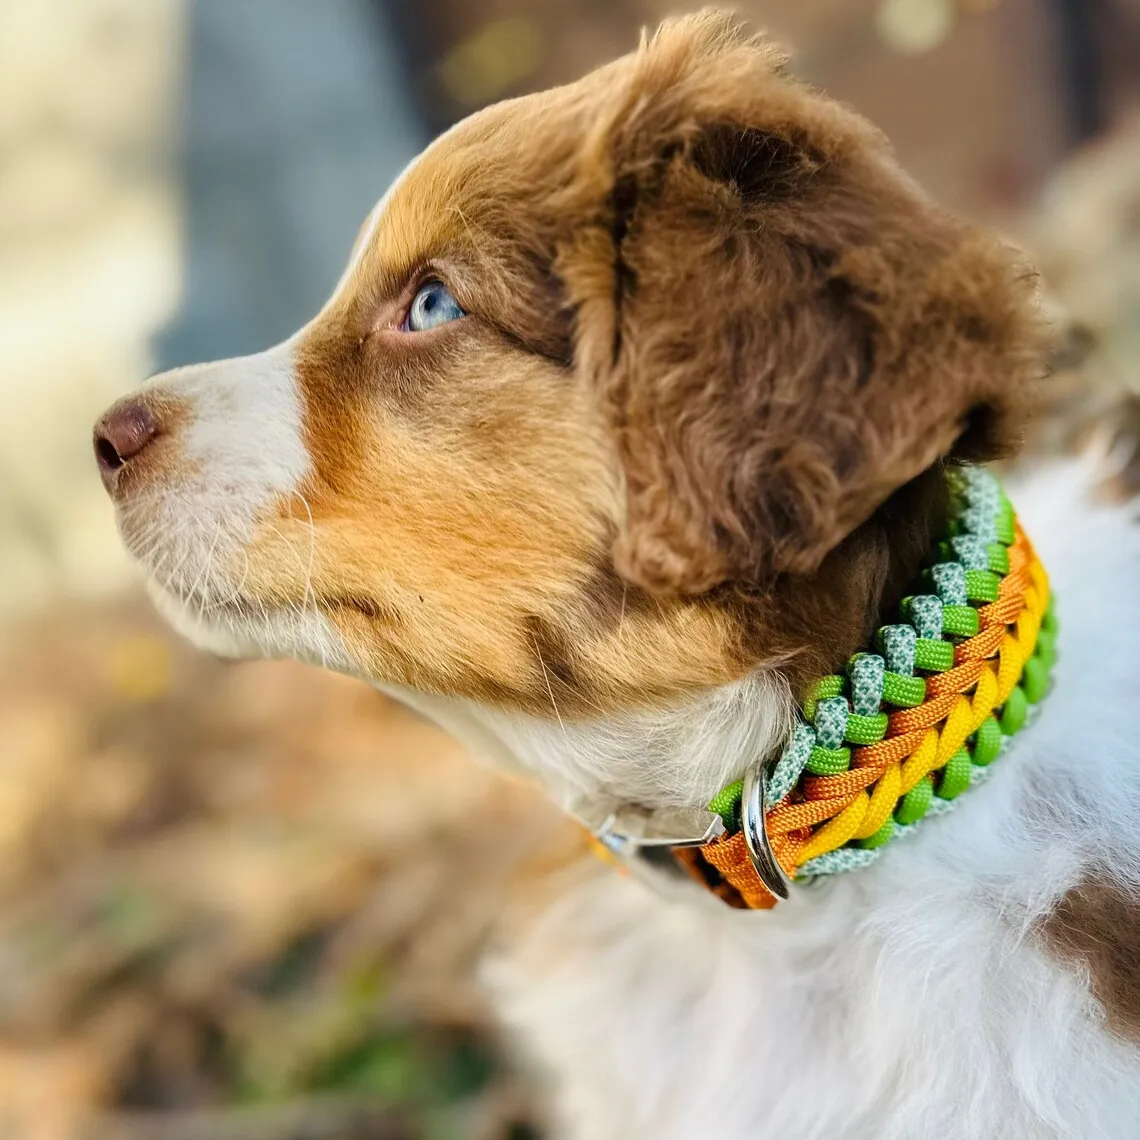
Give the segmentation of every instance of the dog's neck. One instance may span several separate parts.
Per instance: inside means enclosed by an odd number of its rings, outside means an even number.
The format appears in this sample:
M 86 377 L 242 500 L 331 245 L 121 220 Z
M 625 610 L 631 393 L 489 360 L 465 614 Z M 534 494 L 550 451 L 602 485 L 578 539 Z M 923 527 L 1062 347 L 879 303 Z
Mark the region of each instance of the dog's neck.
M 431 695 L 385 684 L 380 687 L 454 736 L 475 757 L 507 771 L 538 780 L 563 809 L 624 803 L 649 807 L 701 807 L 748 766 L 779 751 L 792 726 L 805 677 L 832 670 L 857 649 L 865 632 L 877 624 L 884 607 L 894 606 L 945 519 L 946 502 L 942 472 L 933 469 L 898 491 L 837 550 L 816 576 L 793 585 L 797 592 L 834 589 L 847 607 L 865 613 L 865 629 L 856 622 L 839 637 L 820 636 L 786 666 L 758 667 L 744 678 L 661 706 L 573 720 L 538 716 L 465 699 Z M 856 582 L 865 596 L 848 597 Z M 781 604 L 778 594 L 764 604 Z
M 386 691 L 430 719 L 462 743 L 476 758 L 511 772 L 537 779 L 563 808 L 572 811 L 577 803 L 628 802 L 651 807 L 703 805 L 727 782 L 735 778 L 743 765 L 777 750 L 792 724 L 794 705 L 787 682 L 778 671 L 758 671 L 742 680 L 662 708 L 612 714 L 584 720 L 561 721 L 483 705 L 467 700 L 434 696 L 386 686 Z

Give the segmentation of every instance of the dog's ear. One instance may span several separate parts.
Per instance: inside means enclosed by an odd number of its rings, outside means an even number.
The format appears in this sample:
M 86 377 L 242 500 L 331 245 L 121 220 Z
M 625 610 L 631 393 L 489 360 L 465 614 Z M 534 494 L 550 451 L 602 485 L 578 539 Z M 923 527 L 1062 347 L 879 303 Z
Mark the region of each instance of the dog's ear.
M 626 481 L 627 513 L 614 553 L 620 572 L 653 592 L 701 592 L 728 580 L 767 585 L 780 573 L 806 573 L 899 487 L 942 458 L 986 460 L 1008 449 L 1018 437 L 1027 393 L 1040 369 L 1041 349 L 1032 278 L 999 243 L 936 209 L 898 169 L 882 136 L 857 116 L 785 76 L 783 55 L 764 42 L 745 38 L 729 18 L 706 15 L 666 24 L 613 78 L 620 90 L 590 132 L 566 200 L 577 229 L 559 254 L 558 268 L 576 315 L 575 358 L 609 420 Z

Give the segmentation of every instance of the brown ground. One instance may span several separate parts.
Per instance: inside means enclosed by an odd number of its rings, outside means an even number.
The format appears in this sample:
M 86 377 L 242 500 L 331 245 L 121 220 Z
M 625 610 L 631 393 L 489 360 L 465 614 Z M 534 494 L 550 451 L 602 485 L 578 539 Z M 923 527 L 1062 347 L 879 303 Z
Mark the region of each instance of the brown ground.
M 477 768 L 450 741 L 364 685 L 289 663 L 226 664 L 204 657 L 167 634 L 142 601 L 56 613 L 17 629 L 0 644 L 0 1091 L 0 1136 L 39 1140 L 94 1136 L 111 1140 L 165 1140 L 414 1136 L 519 1137 L 534 1114 L 529 1094 L 498 1046 L 471 973 L 514 884 L 581 851 L 579 835 L 531 791 Z

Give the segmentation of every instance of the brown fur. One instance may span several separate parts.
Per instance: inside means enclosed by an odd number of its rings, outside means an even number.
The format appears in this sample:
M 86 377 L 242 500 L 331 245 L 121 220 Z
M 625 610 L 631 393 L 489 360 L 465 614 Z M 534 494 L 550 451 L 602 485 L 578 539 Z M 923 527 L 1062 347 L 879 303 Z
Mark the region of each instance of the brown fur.
M 616 83 L 588 140 L 581 178 L 567 199 L 587 222 L 558 263 L 579 311 L 579 355 L 615 430 L 626 478 L 628 518 L 616 552 L 622 571 L 651 590 L 700 593 L 725 580 L 771 581 L 781 571 L 808 572 L 898 487 L 946 455 L 989 459 L 1014 443 L 1042 352 L 1028 276 L 997 242 L 935 208 L 901 175 L 882 137 L 852 113 L 782 75 L 781 58 L 770 46 L 746 39 L 724 18 L 711 16 L 666 27 Z
M 757 665 L 785 663 L 797 688 L 852 653 L 907 582 L 940 522 L 941 480 L 929 473 L 948 457 L 989 458 L 1011 443 L 1040 358 L 1030 279 L 997 242 L 932 207 L 896 167 L 882 137 L 857 116 L 789 78 L 774 47 L 745 37 L 728 18 L 708 15 L 666 24 L 650 44 L 573 85 L 487 109 L 436 142 L 394 191 L 349 280 L 301 339 L 298 358 L 314 477 L 303 489 L 318 534 L 311 583 L 284 550 L 307 539 L 308 513 L 297 500 L 257 540 L 248 579 L 260 593 L 293 604 L 309 588 L 368 673 L 416 687 L 572 716 L 655 701 L 739 677 Z M 450 285 L 469 317 L 412 338 L 397 329 L 418 284 L 435 275 Z
M 1088 970 L 1092 993 L 1104 1009 L 1108 1029 L 1120 1036 L 1140 1044 L 1140 899 L 1106 876 L 1088 878 L 1069 891 L 1055 910 L 1040 926 L 1040 934 L 1048 950 L 1065 961 Z

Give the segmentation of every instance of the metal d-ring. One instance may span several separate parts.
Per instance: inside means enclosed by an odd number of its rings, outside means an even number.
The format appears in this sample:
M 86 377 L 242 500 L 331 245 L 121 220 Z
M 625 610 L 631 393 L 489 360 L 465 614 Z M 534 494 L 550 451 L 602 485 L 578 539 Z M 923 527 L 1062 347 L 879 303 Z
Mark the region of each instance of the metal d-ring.
M 744 776 L 741 809 L 741 824 L 747 848 L 754 867 L 763 885 L 778 898 L 786 900 L 789 896 L 789 882 L 771 847 L 765 824 L 767 806 L 766 799 L 766 784 L 764 766 L 758 763 L 747 768 Z

